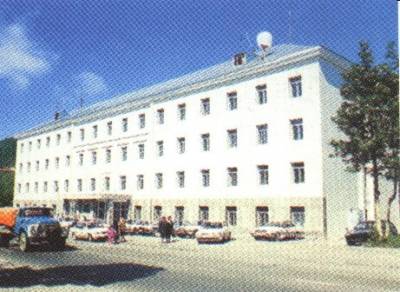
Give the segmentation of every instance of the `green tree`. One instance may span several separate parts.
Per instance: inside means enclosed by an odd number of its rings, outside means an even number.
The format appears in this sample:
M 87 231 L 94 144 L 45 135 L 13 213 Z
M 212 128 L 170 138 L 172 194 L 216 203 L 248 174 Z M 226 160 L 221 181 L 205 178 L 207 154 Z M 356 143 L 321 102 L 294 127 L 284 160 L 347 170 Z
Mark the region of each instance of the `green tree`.
M 390 118 L 389 114 L 393 106 L 392 83 L 390 70 L 386 70 L 389 65 L 374 65 L 373 54 L 367 42 L 360 42 L 360 47 L 359 54 L 360 60 L 359 64 L 354 64 L 342 74 L 343 80 L 343 84 L 341 88 L 341 94 L 344 100 L 336 114 L 332 119 L 347 138 L 344 139 L 332 140 L 331 144 L 334 148 L 334 156 L 341 157 L 344 162 L 348 165 L 347 170 L 357 172 L 364 169 L 373 178 L 373 188 L 375 220 L 379 223 L 381 219 L 380 208 L 380 199 L 379 180 L 383 175 L 387 173 L 385 162 L 387 162 L 387 141 L 388 131 L 383 131 L 382 128 L 388 125 Z M 383 237 L 381 225 L 377 223 L 378 238 L 382 239 Z

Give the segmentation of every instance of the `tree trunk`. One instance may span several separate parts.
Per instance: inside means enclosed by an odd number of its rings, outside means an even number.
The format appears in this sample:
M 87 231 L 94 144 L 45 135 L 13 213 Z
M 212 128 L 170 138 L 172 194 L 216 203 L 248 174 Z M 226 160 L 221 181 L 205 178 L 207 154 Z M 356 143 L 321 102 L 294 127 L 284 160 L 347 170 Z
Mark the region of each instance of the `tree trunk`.
M 391 208 L 392 204 L 396 197 L 398 192 L 398 180 L 397 175 L 393 180 L 393 191 L 392 195 L 388 198 L 388 204 L 386 218 L 387 222 L 390 222 L 391 220 Z M 387 227 L 385 230 L 385 238 L 387 239 L 390 233 L 390 230 L 387 225 Z
M 380 206 L 380 202 L 379 181 L 379 173 L 377 163 L 375 159 L 373 162 L 372 176 L 373 176 L 374 196 L 374 205 L 376 228 L 377 232 L 378 240 L 382 240 L 383 236 L 382 231 L 381 221 Z

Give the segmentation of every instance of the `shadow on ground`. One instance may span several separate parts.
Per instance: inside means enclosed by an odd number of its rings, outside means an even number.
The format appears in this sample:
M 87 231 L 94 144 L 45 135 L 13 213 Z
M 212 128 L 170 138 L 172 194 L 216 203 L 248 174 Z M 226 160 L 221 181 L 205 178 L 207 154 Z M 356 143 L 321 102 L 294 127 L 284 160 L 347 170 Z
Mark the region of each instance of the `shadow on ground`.
M 146 277 L 153 276 L 164 269 L 160 268 L 136 264 L 122 263 L 113 263 L 115 264 L 95 265 L 79 265 L 73 266 L 55 267 L 37 270 L 32 269 L 28 267 L 24 267 L 8 269 L 0 269 L 0 288 L 6 288 L 17 287 L 24 288 L 37 285 L 54 286 L 58 286 L 70 284 L 73 285 L 90 285 L 98 287 L 117 282 L 127 281 L 131 281 Z

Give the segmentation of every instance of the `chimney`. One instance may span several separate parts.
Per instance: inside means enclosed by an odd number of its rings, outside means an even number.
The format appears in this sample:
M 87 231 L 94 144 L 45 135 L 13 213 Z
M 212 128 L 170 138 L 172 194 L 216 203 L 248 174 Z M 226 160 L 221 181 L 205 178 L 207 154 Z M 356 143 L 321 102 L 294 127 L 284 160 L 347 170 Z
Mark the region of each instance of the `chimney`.
M 240 53 L 238 53 L 234 55 L 233 62 L 235 66 L 237 66 L 241 65 L 246 64 L 246 53 L 242 52 Z
M 54 120 L 56 121 L 60 119 L 60 113 L 59 112 L 55 112 L 54 116 Z

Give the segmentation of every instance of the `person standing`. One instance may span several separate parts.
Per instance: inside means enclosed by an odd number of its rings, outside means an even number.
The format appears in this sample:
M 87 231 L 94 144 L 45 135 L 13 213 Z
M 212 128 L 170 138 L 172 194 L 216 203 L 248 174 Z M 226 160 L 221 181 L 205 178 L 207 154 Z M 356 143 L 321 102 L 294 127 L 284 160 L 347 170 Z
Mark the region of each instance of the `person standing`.
M 158 227 L 160 234 L 161 238 L 161 242 L 163 243 L 166 242 L 166 225 L 167 221 L 165 216 L 162 216 L 159 222 L 159 226 Z
M 125 235 L 126 227 L 126 223 L 124 218 L 122 217 L 121 217 L 118 223 L 118 227 L 119 235 L 120 242 L 126 242 Z
M 174 223 L 172 219 L 172 216 L 168 216 L 168 218 L 166 222 L 166 242 L 169 243 L 170 243 L 171 239 L 171 236 L 173 232 L 173 227 Z

